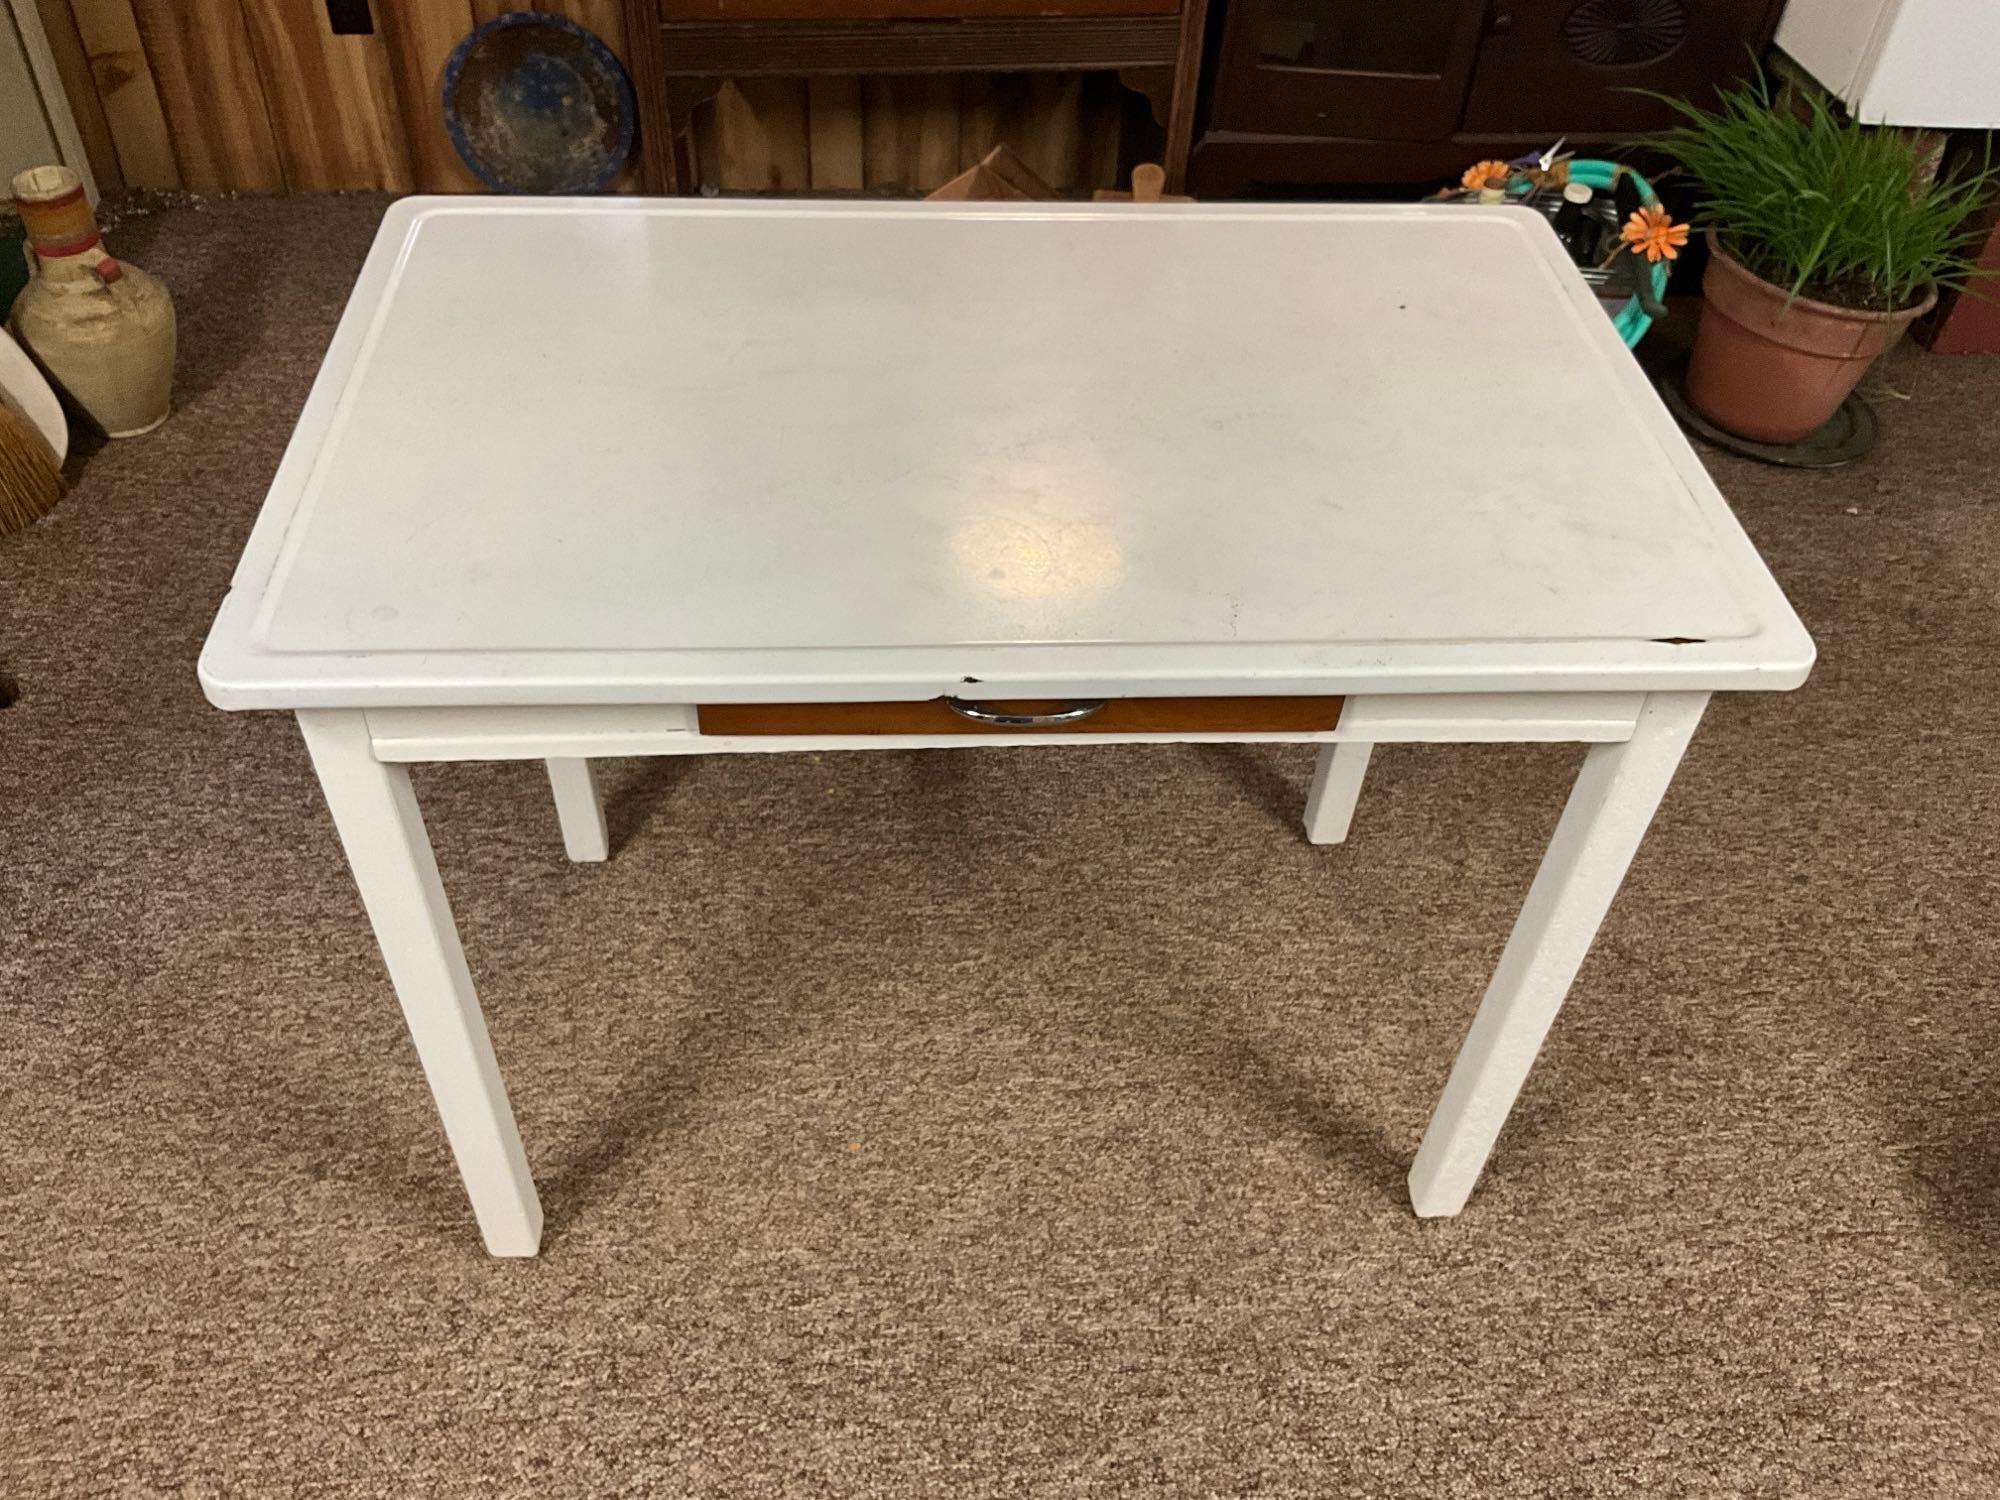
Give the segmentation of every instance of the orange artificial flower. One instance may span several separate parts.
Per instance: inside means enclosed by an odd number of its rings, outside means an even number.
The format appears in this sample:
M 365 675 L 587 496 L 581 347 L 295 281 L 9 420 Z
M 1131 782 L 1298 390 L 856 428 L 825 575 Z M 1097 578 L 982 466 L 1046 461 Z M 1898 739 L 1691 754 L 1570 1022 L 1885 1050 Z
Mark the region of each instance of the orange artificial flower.
M 1489 158 L 1476 163 L 1466 170 L 1461 179 L 1462 188 L 1471 190 L 1485 187 L 1490 179 L 1497 176 L 1505 181 L 1512 172 L 1509 163 Z
M 1620 231 L 1620 237 L 1635 255 L 1643 254 L 1650 262 L 1676 259 L 1680 248 L 1688 242 L 1689 232 L 1688 225 L 1674 223 L 1663 208 L 1655 206 L 1637 209 Z

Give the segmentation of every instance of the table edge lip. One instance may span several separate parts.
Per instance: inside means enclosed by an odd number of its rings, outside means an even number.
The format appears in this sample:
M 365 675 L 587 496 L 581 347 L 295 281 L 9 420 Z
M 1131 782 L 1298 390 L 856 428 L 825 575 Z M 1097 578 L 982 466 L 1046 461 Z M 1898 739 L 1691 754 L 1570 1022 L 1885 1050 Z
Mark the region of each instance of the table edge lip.
M 400 654 L 394 659 L 353 653 L 301 658 L 238 653 L 214 634 L 199 656 L 198 676 L 210 703 L 229 710 L 289 710 L 318 707 L 406 707 L 811 702 L 905 702 L 970 692 L 989 697 L 1138 696 L 1224 697 L 1734 691 L 1791 691 L 1805 683 L 1817 654 L 1803 627 L 1794 625 L 1787 640 L 1750 656 L 1744 639 L 1711 643 L 1644 642 L 1648 659 L 1592 660 L 1572 648 L 1566 658 L 1547 652 L 1545 662 L 1488 652 L 1484 661 L 1442 647 L 1431 660 L 1372 666 L 1355 659 L 1281 668 L 1219 665 L 1214 651 L 1159 666 L 1157 648 L 1133 648 L 1152 655 L 1154 665 L 1117 667 L 1102 661 L 1085 668 L 1063 666 L 1064 647 L 960 648 L 883 648 L 863 667 L 856 653 L 843 653 L 844 667 L 813 672 L 778 666 L 754 671 L 756 660 L 789 653 L 609 652 L 492 655 L 482 672 L 466 653 Z

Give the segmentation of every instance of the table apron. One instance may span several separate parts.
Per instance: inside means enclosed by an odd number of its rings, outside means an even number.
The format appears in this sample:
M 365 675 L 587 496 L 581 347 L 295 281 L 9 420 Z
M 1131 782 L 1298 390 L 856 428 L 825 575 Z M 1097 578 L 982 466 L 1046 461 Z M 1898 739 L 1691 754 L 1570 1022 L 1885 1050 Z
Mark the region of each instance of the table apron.
M 1644 702 L 1644 693 L 1521 693 L 1348 696 L 1336 729 L 1321 731 L 1134 733 L 993 733 L 974 736 L 914 734 L 724 736 L 698 733 L 693 705 L 605 705 L 486 707 L 382 708 L 364 711 L 375 757 L 388 762 L 531 759 L 842 750 L 1169 743 L 1621 742 L 1630 738 Z

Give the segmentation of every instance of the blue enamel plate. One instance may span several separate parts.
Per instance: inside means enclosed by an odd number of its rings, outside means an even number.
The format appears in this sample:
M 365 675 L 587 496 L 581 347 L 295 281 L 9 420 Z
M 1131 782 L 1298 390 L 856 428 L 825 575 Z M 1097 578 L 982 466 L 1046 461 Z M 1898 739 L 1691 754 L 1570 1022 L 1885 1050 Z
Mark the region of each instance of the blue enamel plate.
M 578 194 L 598 191 L 609 183 L 632 150 L 636 110 L 631 83 L 612 51 L 593 32 L 561 16 L 517 11 L 480 24 L 455 47 L 443 75 L 443 109 L 448 133 L 458 154 L 485 185 L 501 193 Z

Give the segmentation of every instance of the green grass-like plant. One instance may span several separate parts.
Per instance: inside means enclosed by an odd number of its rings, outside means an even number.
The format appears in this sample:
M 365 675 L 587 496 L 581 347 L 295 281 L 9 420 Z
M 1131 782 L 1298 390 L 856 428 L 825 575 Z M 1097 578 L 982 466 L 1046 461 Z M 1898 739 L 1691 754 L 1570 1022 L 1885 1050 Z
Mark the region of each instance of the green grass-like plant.
M 1725 91 L 1714 111 L 1660 94 L 1686 121 L 1644 142 L 1677 161 L 1698 189 L 1697 222 L 1750 271 L 1796 295 L 1872 311 L 1897 311 L 1919 301 L 1931 286 L 1957 286 L 1979 273 L 1969 253 L 1983 234 L 1966 223 L 2000 179 L 2000 171 L 1983 161 L 1978 170 L 1922 182 L 1923 161 L 1912 139 L 1894 129 L 1866 127 L 1840 114 L 1814 93 L 1774 100 L 1769 81 L 1762 76 Z

